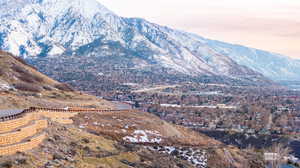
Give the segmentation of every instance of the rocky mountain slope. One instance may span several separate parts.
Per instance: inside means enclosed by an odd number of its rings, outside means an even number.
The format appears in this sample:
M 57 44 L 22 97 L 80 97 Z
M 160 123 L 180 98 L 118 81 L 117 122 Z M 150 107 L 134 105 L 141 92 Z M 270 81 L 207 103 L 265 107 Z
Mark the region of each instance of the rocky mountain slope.
M 90 57 L 108 60 L 112 59 L 122 57 L 122 62 L 125 58 L 130 68 L 144 70 L 148 68 L 161 69 L 166 69 L 168 74 L 182 74 L 192 76 L 218 76 L 237 79 L 251 78 L 255 81 L 266 80 L 261 74 L 273 79 L 300 79 L 300 67 L 298 63 L 291 59 L 280 55 L 250 48 L 211 40 L 192 34 L 151 23 L 145 20 L 136 18 L 125 18 L 118 16 L 94 0 L 26 0 L 22 1 L 16 0 L 5 0 L 0 2 L 0 17 L 1 21 L 0 32 L 0 48 L 16 55 L 22 56 L 28 59 L 34 59 L 43 57 L 50 58 L 65 58 L 71 55 L 78 56 L 85 56 L 81 60 Z M 94 68 L 103 62 L 95 62 Z M 72 62 L 64 62 L 67 64 Z
M 280 54 L 267 52 L 267 51 L 252 49 L 254 48 L 249 48 L 239 45 L 234 45 L 218 41 L 211 41 L 209 45 L 222 54 L 227 55 L 238 63 L 238 64 L 246 66 L 276 81 L 285 80 L 299 81 L 300 77 L 299 78 L 300 66 L 299 61 Z

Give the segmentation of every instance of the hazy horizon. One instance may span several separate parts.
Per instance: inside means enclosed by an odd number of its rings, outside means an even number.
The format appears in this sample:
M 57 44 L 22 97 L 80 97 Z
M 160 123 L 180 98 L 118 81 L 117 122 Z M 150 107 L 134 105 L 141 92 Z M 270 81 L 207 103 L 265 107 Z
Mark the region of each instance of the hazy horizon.
M 98 1 L 117 14 L 126 17 L 139 17 L 158 24 L 197 34 L 206 38 L 237 44 L 245 45 L 251 47 L 282 54 L 293 58 L 300 59 L 300 47 L 297 47 L 300 43 L 300 1 L 294 0 L 278 0 L 275 2 L 271 0 L 263 0 L 265 1 L 253 0 L 248 2 L 235 0 L 218 0 L 214 1 L 202 0 L 190 0 L 182 1 L 176 0 L 152 1 L 128 0 L 124 1 L 116 0 L 98 0 Z

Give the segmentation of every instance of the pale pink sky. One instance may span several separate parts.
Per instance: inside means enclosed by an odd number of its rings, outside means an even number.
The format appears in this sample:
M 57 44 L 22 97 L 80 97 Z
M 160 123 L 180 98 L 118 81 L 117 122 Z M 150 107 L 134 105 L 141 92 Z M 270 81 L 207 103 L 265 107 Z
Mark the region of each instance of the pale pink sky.
M 300 59 L 300 0 L 98 0 L 98 1 L 117 14 L 121 16 L 130 17 L 137 17 L 144 18 L 155 23 L 198 34 L 207 38 L 229 42 L 280 53 L 291 57 Z

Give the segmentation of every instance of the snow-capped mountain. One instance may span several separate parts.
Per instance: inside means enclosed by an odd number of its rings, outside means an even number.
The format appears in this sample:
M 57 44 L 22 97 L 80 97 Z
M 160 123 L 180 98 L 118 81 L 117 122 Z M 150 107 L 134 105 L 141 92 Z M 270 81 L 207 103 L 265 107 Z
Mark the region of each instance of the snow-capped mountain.
M 263 78 L 262 74 L 272 79 L 300 79 L 300 63 L 286 57 L 276 54 L 254 49 L 206 39 L 196 35 L 172 29 L 148 22 L 142 19 L 132 18 L 125 18 L 118 16 L 106 8 L 95 0 L 2 0 L 0 3 L 0 48 L 7 51 L 25 58 L 32 59 L 43 57 L 56 58 L 65 57 L 68 55 L 83 55 L 96 57 L 111 56 L 117 55 L 131 58 L 135 68 L 141 68 L 155 65 L 163 67 L 179 73 L 195 76 L 206 75 L 224 76 L 232 78 Z
M 268 52 L 266 51 L 254 49 L 239 45 L 235 45 L 213 40 L 209 40 L 209 46 L 213 48 L 218 52 L 223 55 L 227 55 L 240 65 L 243 65 L 261 73 L 266 76 L 272 79 L 278 81 L 285 80 L 300 81 L 300 61 L 288 57 L 280 54 Z

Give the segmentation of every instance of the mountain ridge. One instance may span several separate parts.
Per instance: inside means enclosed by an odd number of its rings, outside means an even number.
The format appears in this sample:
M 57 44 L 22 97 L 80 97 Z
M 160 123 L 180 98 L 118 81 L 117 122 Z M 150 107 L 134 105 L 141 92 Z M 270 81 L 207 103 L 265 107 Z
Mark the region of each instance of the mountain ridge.
M 45 0 L 41 1 L 31 0 L 27 0 L 21 4 L 25 7 L 18 6 L 8 10 L 0 15 L 2 26 L 0 26 L 0 48 L 4 50 L 23 57 L 33 59 L 37 57 L 64 57 L 67 55 L 82 55 L 98 57 L 112 55 L 113 51 L 108 48 L 114 48 L 123 51 L 118 54 L 138 59 L 139 61 L 135 63 L 134 67 L 152 66 L 154 65 L 170 69 L 175 72 L 187 75 L 198 76 L 206 75 L 215 76 L 225 76 L 231 78 L 253 78 L 254 80 L 262 80 L 265 76 L 273 80 L 282 79 L 300 79 L 300 67 L 299 63 L 281 55 L 242 46 L 207 39 L 197 35 L 173 29 L 155 24 L 139 18 L 128 18 L 120 17 L 109 10 L 98 2 L 94 0 L 85 1 L 81 0 L 72 1 L 68 0 L 61 1 L 53 0 Z M 11 1 L 7 0 L 3 5 L 1 13 L 11 6 L 16 1 Z

